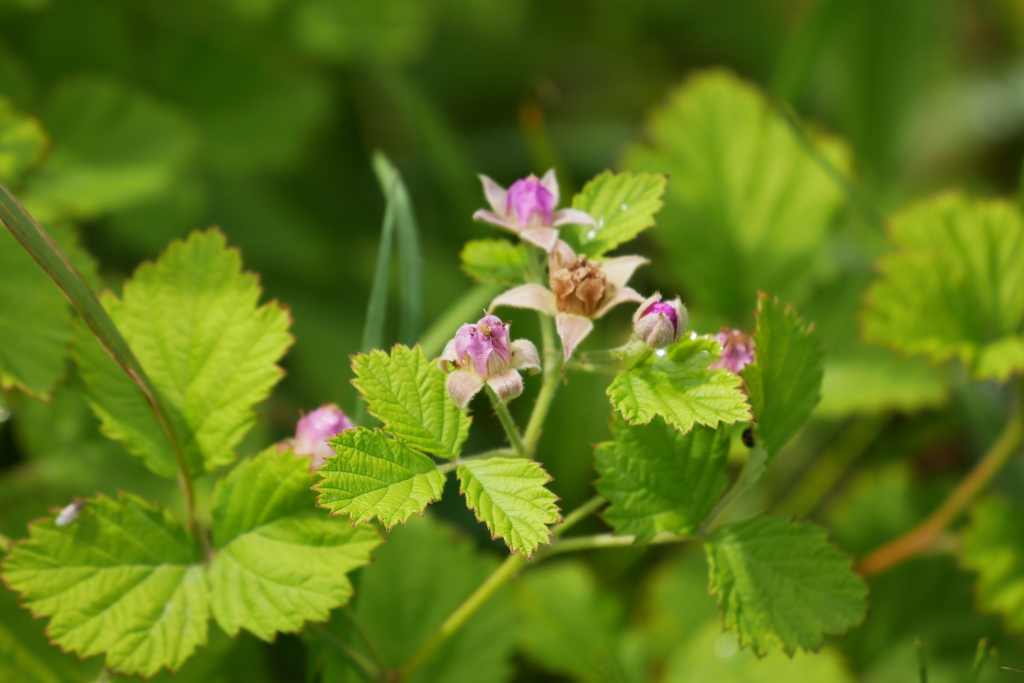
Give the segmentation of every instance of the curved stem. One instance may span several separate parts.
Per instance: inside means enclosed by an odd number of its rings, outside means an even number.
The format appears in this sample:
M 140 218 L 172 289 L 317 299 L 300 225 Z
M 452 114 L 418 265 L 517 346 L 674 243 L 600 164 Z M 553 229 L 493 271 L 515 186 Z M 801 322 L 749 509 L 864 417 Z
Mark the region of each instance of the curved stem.
M 980 491 L 986 486 L 1018 448 L 1024 438 L 1024 417 L 1018 409 L 1012 419 L 1007 423 L 999 437 L 983 458 L 934 513 L 918 526 L 903 536 L 875 550 L 857 565 L 855 569 L 861 576 L 866 577 L 879 573 L 933 547 L 940 538 L 942 531 L 960 515 Z
M 520 434 L 506 405 L 502 400 L 490 386 L 485 383 L 485 388 L 491 401 L 497 415 L 507 435 L 512 446 L 515 450 L 518 456 L 525 457 L 527 452 Z
M 544 558 L 561 553 L 604 548 L 621 547 L 636 545 L 635 537 L 630 535 L 618 535 L 610 533 L 606 533 L 559 540 L 538 555 L 538 559 Z M 679 543 L 694 539 L 690 536 L 681 536 L 673 534 L 664 533 L 658 535 L 643 545 L 651 545 Z

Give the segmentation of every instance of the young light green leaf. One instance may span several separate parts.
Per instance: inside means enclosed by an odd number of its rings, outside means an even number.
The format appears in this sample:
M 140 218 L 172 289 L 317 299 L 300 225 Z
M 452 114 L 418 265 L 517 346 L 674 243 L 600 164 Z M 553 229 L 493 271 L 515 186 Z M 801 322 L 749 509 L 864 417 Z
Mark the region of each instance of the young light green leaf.
M 569 676 L 572 680 L 595 683 L 626 679 L 616 675 L 621 668 L 617 651 L 623 624 L 623 609 L 614 596 L 599 586 L 591 570 L 582 562 L 574 561 L 542 566 L 539 570 L 526 573 L 517 587 L 516 603 L 521 616 L 519 638 L 525 654 L 548 670 Z
M 590 257 L 600 257 L 625 242 L 632 240 L 645 229 L 655 224 L 654 216 L 664 205 L 661 198 L 665 191 L 667 177 L 661 174 L 643 172 L 635 174 L 627 172 L 616 174 L 606 171 L 588 182 L 573 199 L 572 207 L 590 214 L 594 219 L 597 226 L 572 226 L 568 228 L 580 252 Z
M 762 292 L 758 297 L 757 330 L 753 336 L 755 344 L 755 363 L 743 369 L 742 374 L 746 381 L 754 417 L 757 423 L 756 434 L 765 442 L 770 458 L 775 456 L 809 416 L 820 399 L 824 355 L 820 339 L 813 327 L 799 318 L 791 305 L 784 308 L 778 299 Z
M 663 256 L 688 293 L 691 303 L 724 313 L 743 315 L 759 288 L 793 299 L 805 293 L 828 262 L 826 239 L 839 209 L 846 203 L 842 191 L 758 88 L 724 70 L 713 70 L 697 74 L 682 84 L 666 105 L 653 112 L 648 122 L 650 143 L 634 148 L 627 156 L 627 168 L 665 173 L 670 177 L 660 222 L 663 227 L 652 234 L 666 250 Z M 842 174 L 851 166 L 847 146 L 835 139 L 817 135 L 813 141 L 823 156 Z
M 976 593 L 976 598 L 980 608 L 986 612 L 994 612 L 1002 616 L 1008 628 L 1018 633 L 1024 632 L 1024 531 L 1021 524 L 1021 508 L 1005 499 L 993 497 L 978 503 L 971 512 L 971 521 L 964 533 L 961 549 L 961 560 L 966 567 L 978 573 Z
M 124 494 L 116 501 L 102 496 L 88 500 L 75 518 L 62 527 L 48 519 L 30 526 L 31 539 L 16 545 L 4 562 L 2 572 L 5 583 L 22 594 L 22 604 L 38 616 L 51 616 L 47 634 L 51 641 L 84 657 L 105 653 L 107 666 L 123 673 L 151 676 L 163 666 L 176 671 L 207 640 L 208 598 L 199 549 L 194 539 L 164 511 L 150 507 L 139 498 Z
M 370 562 L 370 552 L 383 541 L 375 529 L 367 525 L 356 528 L 340 523 L 316 508 L 312 486 L 318 478 L 309 471 L 309 459 L 295 457 L 290 451 L 278 454 L 273 446 L 256 457 L 242 462 L 219 484 L 214 495 L 213 540 L 216 553 L 208 569 L 211 611 L 222 629 L 233 637 L 243 627 L 264 640 L 272 640 L 277 632 L 298 632 L 306 621 L 326 621 L 331 610 L 348 602 L 353 590 L 346 573 Z
M 911 206 L 893 215 L 890 224 L 891 250 L 878 259 L 879 278 L 867 292 L 864 331 L 865 340 L 905 353 L 924 356 L 935 363 L 958 357 L 978 380 L 995 379 L 1003 380 L 1024 369 L 1024 219 L 1016 205 L 1006 201 L 972 201 L 958 193 L 948 193 Z
M 355 356 L 351 363 L 356 376 L 352 381 L 368 404 L 367 411 L 385 423 L 385 427 L 410 446 L 424 452 L 443 458 L 457 458 L 468 434 L 471 418 L 448 397 L 445 387 L 445 375 L 436 365 L 428 360 L 419 346 L 410 348 L 398 344 L 388 353 L 378 350 Z
M 440 499 L 444 484 L 444 478 L 431 459 L 378 429 L 357 428 L 343 432 L 329 441 L 336 454 L 317 470 L 322 480 L 313 488 L 318 492 L 317 505 L 328 508 L 332 514 L 350 514 L 354 526 L 377 517 L 388 529 L 406 520 L 414 513 L 421 513 L 429 503 Z
M 7 388 L 16 387 L 36 396 L 46 396 L 64 372 L 66 358 L 72 331 L 70 310 L 64 297 L 39 266 L 8 230 L 0 225 L 0 340 L 0 386 Z
M 652 425 L 630 427 L 620 420 L 613 422 L 612 429 L 615 441 L 598 445 L 596 449 L 596 468 L 601 477 L 596 484 L 597 490 L 612 504 L 602 515 L 619 534 L 636 536 L 637 542 L 648 542 L 662 531 L 685 535 L 693 533 L 708 515 L 727 484 L 727 458 L 730 445 L 729 429 L 723 425 L 718 428 L 699 426 L 684 434 L 657 418 Z
M 357 621 L 378 647 L 385 662 L 395 670 L 401 667 L 445 621 L 499 566 L 493 554 L 482 552 L 459 530 L 429 515 L 414 517 L 388 534 L 388 540 L 374 555 L 374 562 L 360 573 L 359 586 L 351 608 Z M 406 683 L 507 683 L 512 674 L 511 659 L 514 650 L 517 621 L 513 612 L 511 589 L 507 585 L 491 597 L 409 679 Z M 335 634 L 358 647 L 362 645 L 349 620 L 336 617 L 330 624 Z M 334 681 L 327 671 L 343 663 L 327 660 L 324 681 Z
M 519 551 L 529 558 L 540 543 L 548 543 L 551 535 L 548 525 L 562 520 L 556 502 L 558 498 L 544 485 L 551 479 L 538 462 L 519 458 L 499 458 L 470 460 L 459 466 L 456 474 L 460 480 L 460 490 L 466 497 L 468 507 L 475 511 L 477 519 L 486 523 L 494 538 L 501 537 L 513 552 Z
M 717 595 L 725 627 L 735 632 L 741 645 L 750 645 L 757 655 L 767 654 L 771 648 L 780 649 L 791 655 L 800 649 L 810 651 L 820 646 L 826 634 L 838 635 L 861 622 L 866 614 L 867 585 L 852 571 L 850 558 L 828 543 L 824 530 L 810 525 L 796 524 L 786 518 L 759 516 L 747 520 L 722 526 L 708 537 L 705 548 L 709 563 L 710 591 Z
M 648 424 L 657 414 L 685 434 L 696 424 L 711 425 L 721 422 L 729 424 L 750 419 L 750 409 L 740 388 L 741 378 L 723 369 L 709 370 L 707 366 L 720 357 L 721 345 L 707 336 L 694 339 L 685 338 L 666 350 L 665 354 L 655 353 L 628 370 L 617 375 L 608 388 L 607 393 L 614 407 L 619 410 L 629 424 Z
M 98 79 L 78 79 L 56 89 L 43 116 L 44 126 L 54 138 L 54 152 L 46 162 L 45 172 L 34 175 L 27 184 L 24 200 L 26 208 L 43 223 L 63 218 L 91 217 L 104 212 L 121 209 L 151 200 L 168 191 L 184 168 L 194 148 L 195 136 L 188 122 L 175 111 L 114 81 Z
M 472 279 L 481 283 L 499 283 L 507 286 L 522 284 L 525 280 L 524 274 L 528 266 L 528 254 L 522 244 L 515 244 L 503 239 L 480 239 L 467 242 L 460 254 L 463 271 Z
M 283 372 L 276 364 L 290 344 L 288 312 L 275 302 L 259 306 L 260 288 L 255 275 L 242 273 L 239 252 L 226 248 L 224 236 L 218 230 L 193 234 L 186 242 L 174 242 L 154 264 L 143 264 L 125 286 L 122 300 L 108 293 L 102 297 L 103 304 L 133 350 L 153 383 L 171 409 L 179 433 L 187 436 L 183 445 L 191 475 L 210 471 L 235 459 L 233 449 L 255 422 L 252 406 L 266 397 Z M 140 392 L 125 374 L 91 342 L 76 345 L 76 355 L 92 407 L 103 422 L 105 433 L 122 442 L 158 474 L 172 476 L 176 470 L 175 459 L 166 438 L 154 428 L 155 419 L 145 414 Z
M 0 181 L 11 186 L 19 183 L 24 173 L 41 163 L 45 157 L 49 143 L 48 137 L 37 120 L 29 116 L 16 112 L 8 100 L 0 98 Z

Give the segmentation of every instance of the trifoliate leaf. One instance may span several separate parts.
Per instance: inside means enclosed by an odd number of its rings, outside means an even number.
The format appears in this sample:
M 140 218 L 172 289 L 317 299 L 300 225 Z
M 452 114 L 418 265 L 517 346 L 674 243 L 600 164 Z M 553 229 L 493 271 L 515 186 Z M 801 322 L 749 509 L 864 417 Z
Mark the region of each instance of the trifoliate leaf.
M 194 147 L 195 137 L 187 121 L 172 109 L 116 82 L 98 79 L 78 79 L 56 90 L 43 115 L 44 126 L 54 139 L 54 150 L 42 171 L 30 178 L 23 202 L 36 219 L 45 222 L 63 218 L 89 217 L 151 201 L 169 190 L 186 165 Z
M 616 650 L 621 638 L 624 610 L 613 595 L 599 587 L 591 570 L 583 563 L 572 561 L 545 566 L 525 574 L 517 587 L 516 601 L 521 617 L 519 638 L 525 654 L 548 670 L 570 676 L 572 680 L 595 683 L 624 679 L 616 675 L 620 668 Z
M 525 282 L 525 272 L 528 266 L 528 254 L 522 244 L 515 244 L 503 239 L 482 239 L 468 241 L 459 255 L 464 272 L 475 281 L 483 283 L 499 283 L 505 285 L 516 285 Z
M 36 396 L 46 396 L 63 374 L 68 347 L 72 332 L 70 309 L 66 299 L 58 288 L 4 226 L 0 227 L 0 328 L 0 386 L 7 388 L 16 387 Z
M 602 515 L 618 534 L 635 536 L 637 542 L 647 542 L 663 531 L 684 535 L 693 533 L 708 515 L 727 484 L 727 458 L 730 445 L 729 429 L 723 425 L 718 428 L 699 426 L 684 434 L 657 418 L 652 424 L 645 426 L 629 426 L 618 420 L 612 426 L 615 442 L 600 444 L 596 450 L 596 466 L 601 478 L 596 484 L 597 490 L 612 504 Z
M 1004 379 L 1024 369 L 1024 218 L 1015 205 L 1005 201 L 972 201 L 958 193 L 949 193 L 911 206 L 890 217 L 890 250 L 877 261 L 880 277 L 868 291 L 864 330 L 865 340 L 939 363 L 957 356 L 970 370 L 976 379 Z
M 668 174 L 669 182 L 659 226 L 651 235 L 665 247 L 664 259 L 695 305 L 735 316 L 744 314 L 759 288 L 794 300 L 809 289 L 827 261 L 827 238 L 836 215 L 845 202 L 843 191 L 758 88 L 726 71 L 713 70 L 690 77 L 648 121 L 650 143 L 635 148 L 626 156 L 628 168 Z M 816 135 L 811 142 L 841 175 L 850 167 L 848 148 L 836 139 Z
M 573 238 L 578 252 L 591 257 L 599 257 L 625 242 L 632 240 L 645 229 L 654 225 L 654 215 L 664 206 L 661 197 L 664 193 L 667 179 L 665 175 L 652 173 L 622 173 L 616 174 L 606 171 L 587 183 L 573 199 L 573 208 L 586 212 L 595 220 L 596 226 L 571 226 L 565 229 Z
M 850 558 L 828 543 L 825 531 L 812 525 L 796 524 L 785 518 L 760 516 L 720 527 L 707 538 L 705 548 L 709 563 L 710 591 L 717 595 L 725 627 L 734 632 L 742 646 L 749 646 L 760 656 L 779 648 L 791 655 L 798 649 L 809 651 L 818 648 L 826 635 L 842 634 L 862 621 L 866 613 L 867 585 L 852 571 Z
M 556 502 L 558 498 L 544 485 L 551 479 L 537 462 L 520 458 L 498 458 L 470 460 L 459 466 L 456 474 L 460 480 L 460 491 L 465 495 L 468 507 L 475 511 L 477 519 L 486 523 L 494 538 L 501 537 L 513 552 L 518 551 L 530 558 L 539 544 L 549 542 L 551 534 L 547 525 L 559 522 L 561 518 Z
M 1002 498 L 993 497 L 978 503 L 972 511 L 970 524 L 964 532 L 961 554 L 963 565 L 978 573 L 976 595 L 978 603 L 982 610 L 1000 614 L 1009 628 L 1019 633 L 1024 632 L 1024 530 L 1021 525 L 1022 511 L 1019 507 Z
M 388 534 L 388 540 L 374 555 L 374 562 L 360 573 L 358 589 L 350 609 L 390 666 L 398 670 L 444 622 L 498 567 L 494 554 L 480 552 L 470 540 L 429 514 L 411 519 L 407 525 L 396 528 Z M 511 657 L 515 648 L 516 619 L 512 606 L 510 587 L 506 586 L 490 598 L 409 679 L 407 683 L 506 683 L 512 676 Z M 332 620 L 331 627 L 335 634 L 359 648 L 363 644 L 347 619 Z M 325 672 L 324 680 L 336 680 Z
M 322 480 L 313 488 L 319 493 L 317 504 L 330 510 L 332 514 L 350 514 L 354 526 L 377 517 L 389 530 L 400 522 L 404 522 L 414 513 L 421 513 L 429 503 L 440 499 L 444 484 L 444 478 L 431 459 L 377 429 L 359 428 L 343 432 L 328 441 L 336 454 L 316 471 Z
M 317 509 L 311 488 L 317 478 L 309 469 L 309 459 L 295 457 L 290 451 L 278 454 L 273 446 L 261 454 L 238 465 L 217 487 L 213 512 L 213 540 L 216 553 L 209 567 L 210 607 L 220 627 L 234 637 L 241 627 L 268 641 L 278 632 L 298 632 L 306 621 L 326 621 L 331 610 L 347 603 L 353 592 L 346 573 L 370 562 L 370 552 L 383 541 L 375 529 L 368 526 L 354 528 Z
M 17 185 L 26 171 L 40 164 L 46 155 L 49 139 L 45 132 L 37 120 L 29 116 L 16 112 L 8 100 L 0 98 L 0 181 L 10 186 Z
M 47 632 L 51 641 L 84 657 L 105 653 L 107 666 L 117 671 L 151 676 L 163 666 L 176 671 L 207 638 L 208 601 L 200 551 L 194 538 L 165 512 L 150 507 L 139 498 L 124 494 L 116 501 L 102 496 L 88 500 L 75 519 L 63 527 L 48 519 L 30 526 L 31 539 L 16 545 L 2 565 L 4 583 L 22 594 L 22 604 L 38 616 L 51 616 Z
M 778 299 L 762 292 L 758 297 L 757 330 L 753 336 L 755 344 L 755 364 L 745 367 L 742 372 L 747 384 L 758 436 L 763 439 L 770 457 L 774 457 L 805 421 L 819 401 L 823 369 L 823 349 L 818 335 L 813 327 L 798 317 L 791 306 L 784 308 Z
M 261 291 L 255 276 L 241 271 L 241 259 L 237 250 L 226 248 L 224 235 L 216 231 L 193 234 L 186 242 L 174 242 L 155 263 L 142 265 L 124 288 L 122 300 L 108 293 L 101 298 L 104 306 L 124 336 L 152 381 L 172 410 L 179 433 L 183 436 L 188 466 L 192 475 L 210 471 L 234 460 L 233 449 L 256 421 L 251 406 L 264 399 L 283 373 L 276 364 L 290 344 L 288 312 L 275 302 L 258 306 Z M 173 453 L 140 391 L 85 332 L 76 346 L 76 355 L 91 406 L 102 421 L 105 434 L 120 441 L 157 473 L 173 477 L 177 470 Z
M 471 418 L 448 397 L 445 387 L 446 377 L 436 365 L 428 360 L 418 345 L 412 348 L 396 344 L 389 353 L 377 350 L 355 356 L 351 365 L 357 377 L 351 381 L 361 392 L 368 404 L 367 411 L 384 422 L 386 428 L 413 448 L 443 458 L 457 458 L 468 434 Z
M 740 388 L 742 381 L 740 377 L 723 369 L 709 370 L 708 366 L 720 357 L 721 345 L 709 337 L 700 337 L 695 339 L 685 338 L 668 349 L 655 352 L 632 368 L 617 375 L 608 388 L 607 393 L 614 407 L 619 410 L 629 424 L 647 424 L 657 414 L 685 434 L 696 424 L 713 425 L 720 421 L 729 424 L 750 419 L 750 409 Z

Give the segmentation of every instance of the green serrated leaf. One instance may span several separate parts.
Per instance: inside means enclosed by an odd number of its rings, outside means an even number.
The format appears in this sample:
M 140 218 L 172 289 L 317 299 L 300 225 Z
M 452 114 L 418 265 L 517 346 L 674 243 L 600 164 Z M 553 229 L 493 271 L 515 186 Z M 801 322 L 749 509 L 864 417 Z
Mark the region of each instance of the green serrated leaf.
M 652 354 L 632 368 L 617 375 L 608 388 L 607 393 L 613 405 L 630 424 L 648 424 L 657 414 L 685 434 L 694 424 L 711 425 L 721 422 L 730 424 L 751 419 L 750 411 L 744 395 L 740 390 L 741 378 L 723 369 L 709 370 L 707 366 L 720 357 L 721 345 L 707 336 L 694 339 L 685 338 L 668 349 Z
M 460 254 L 463 271 L 472 279 L 481 283 L 497 283 L 510 286 L 525 283 L 524 274 L 528 267 L 528 254 L 523 244 L 515 244 L 503 239 L 480 239 L 467 242 Z
M 195 138 L 188 122 L 172 109 L 118 83 L 110 80 L 86 78 L 68 82 L 55 91 L 43 115 L 44 125 L 54 139 L 54 150 L 42 172 L 33 176 L 25 189 L 24 204 L 36 219 L 44 223 L 61 218 L 89 217 L 153 200 L 169 190 L 183 171 L 194 147 Z
M 958 193 L 948 193 L 911 206 L 893 215 L 890 222 L 891 250 L 878 259 L 879 278 L 867 292 L 864 331 L 865 340 L 908 354 L 920 355 L 936 363 L 958 357 L 978 380 L 997 379 L 1002 381 L 1024 369 L 1024 219 L 1016 205 L 1007 201 L 972 201 Z
M 490 458 L 479 460 L 470 460 L 459 466 L 456 474 L 460 480 L 460 490 L 466 497 L 468 507 L 475 511 L 477 519 L 486 523 L 494 538 L 501 537 L 513 552 L 519 551 L 529 558 L 539 544 L 549 542 L 551 535 L 548 525 L 562 520 L 556 502 L 558 498 L 544 485 L 551 479 L 538 462 L 519 458 Z
M 359 585 L 351 609 L 359 623 L 378 647 L 384 660 L 395 670 L 404 664 L 465 600 L 489 577 L 499 564 L 493 554 L 481 552 L 457 529 L 429 515 L 410 518 L 407 525 L 396 528 L 388 534 L 388 540 L 374 555 L 374 563 L 360 572 Z M 491 597 L 409 679 L 407 683 L 506 683 L 512 676 L 511 657 L 515 648 L 516 619 L 513 610 L 511 590 L 507 585 Z M 335 618 L 330 625 L 335 634 L 360 647 L 362 643 L 346 618 Z
M 727 458 L 730 445 L 729 429 L 723 425 L 718 428 L 699 426 L 684 434 L 658 419 L 652 425 L 631 427 L 618 420 L 613 423 L 614 442 L 600 444 L 596 449 L 596 469 L 601 476 L 596 488 L 612 505 L 601 515 L 619 534 L 636 536 L 636 542 L 648 542 L 662 531 L 684 535 L 693 533 L 708 515 L 727 484 Z
M 616 651 L 621 638 L 624 611 L 615 596 L 600 587 L 589 567 L 579 561 L 566 561 L 526 573 L 517 587 L 516 601 L 521 617 L 519 638 L 525 654 L 548 670 L 570 676 L 572 680 L 594 683 L 623 680 Z
M 1008 628 L 1018 633 L 1024 632 L 1024 531 L 1020 522 L 1022 513 L 1020 507 L 1003 498 L 992 497 L 978 503 L 972 510 L 970 524 L 964 532 L 961 550 L 961 558 L 964 566 L 978 573 L 976 593 L 977 602 L 983 611 L 996 613 L 1002 616 Z
M 710 591 L 717 595 L 725 627 L 735 632 L 741 645 L 749 645 L 759 656 L 779 648 L 791 655 L 798 650 L 812 651 L 822 644 L 825 636 L 842 634 L 863 620 L 867 609 L 867 585 L 852 571 L 850 558 L 828 543 L 825 531 L 814 526 L 794 523 L 787 518 L 760 516 L 722 526 L 708 537 L 705 548 L 709 563 Z
M 664 205 L 660 198 L 665 193 L 666 175 L 646 172 L 634 174 L 627 172 L 616 174 L 606 171 L 587 183 L 573 199 L 572 207 L 585 212 L 594 218 L 596 226 L 572 226 L 566 229 L 574 239 L 579 252 L 591 257 L 600 257 L 624 242 L 630 241 L 647 228 L 655 225 L 654 216 Z
M 319 493 L 317 504 L 330 510 L 332 514 L 350 514 L 353 526 L 377 518 L 389 529 L 406 520 L 414 513 L 422 513 L 428 504 L 440 499 L 444 484 L 444 478 L 431 459 L 378 429 L 357 428 L 343 432 L 328 441 L 336 454 L 316 471 L 322 480 L 313 488 Z
M 261 292 L 255 275 L 242 273 L 239 251 L 226 248 L 224 236 L 216 230 L 193 234 L 186 242 L 174 242 L 156 262 L 141 266 L 124 288 L 122 300 L 107 292 L 101 300 L 172 412 L 179 434 L 186 435 L 184 446 L 190 474 L 201 474 L 233 461 L 233 449 L 256 421 L 251 406 L 264 399 L 283 374 L 276 364 L 290 344 L 288 312 L 276 303 L 257 306 Z M 83 332 L 75 352 L 91 406 L 102 421 L 105 434 L 120 441 L 158 474 L 173 477 L 177 470 L 174 454 L 137 387 Z
M 84 657 L 105 653 L 107 666 L 117 671 L 152 676 L 162 667 L 177 670 L 207 638 L 208 602 L 200 551 L 194 539 L 164 511 L 150 507 L 140 499 L 123 493 L 117 501 L 102 496 L 88 500 L 75 519 L 63 527 L 48 518 L 30 527 L 31 539 L 16 545 L 2 565 L 4 583 L 22 594 L 22 604 L 38 616 L 51 616 L 47 634 L 51 641 Z
M 16 112 L 8 100 L 0 98 L 0 182 L 10 185 L 17 185 L 25 172 L 40 164 L 45 157 L 49 144 L 49 139 L 42 127 L 36 119 Z
M 71 317 L 67 302 L 61 292 L 49 279 L 46 274 L 6 228 L 0 227 L 0 340 L 0 386 L 6 388 L 17 387 L 35 396 L 46 397 L 63 373 L 71 334 Z
M 428 360 L 419 346 L 410 348 L 398 344 L 388 353 L 378 350 L 355 356 L 351 363 L 356 376 L 352 381 L 369 405 L 366 410 L 385 423 L 385 427 L 410 446 L 424 452 L 443 458 L 457 458 L 468 434 L 471 418 L 448 397 L 445 387 L 445 374 Z
M 273 446 L 256 457 L 240 463 L 216 488 L 213 513 L 213 540 L 216 553 L 209 567 L 210 607 L 219 625 L 232 637 L 243 627 L 264 640 L 272 640 L 276 633 L 300 631 L 305 621 L 327 621 L 331 610 L 348 602 L 353 590 L 346 573 L 370 562 L 370 552 L 383 541 L 375 529 L 368 526 L 353 528 L 316 509 L 312 487 L 318 477 L 309 471 L 308 458 L 296 458 L 290 451 L 278 454 Z
M 664 259 L 695 305 L 735 316 L 743 315 L 759 288 L 781 295 L 795 301 L 812 287 L 816 278 L 828 265 L 827 239 L 837 213 L 845 202 L 843 192 L 757 87 L 724 70 L 710 70 L 688 78 L 665 105 L 654 111 L 648 121 L 650 143 L 633 148 L 626 157 L 626 167 L 668 174 L 669 179 L 660 229 L 651 234 L 665 249 Z M 819 134 L 813 141 L 822 155 L 842 174 L 850 168 L 850 153 L 843 142 Z
M 812 326 L 801 320 L 791 306 L 784 308 L 778 299 L 762 292 L 758 297 L 757 329 L 753 337 L 755 344 L 755 363 L 743 369 L 742 375 L 746 381 L 758 436 L 764 440 L 770 458 L 775 456 L 809 416 L 820 399 L 824 354 L 819 336 Z

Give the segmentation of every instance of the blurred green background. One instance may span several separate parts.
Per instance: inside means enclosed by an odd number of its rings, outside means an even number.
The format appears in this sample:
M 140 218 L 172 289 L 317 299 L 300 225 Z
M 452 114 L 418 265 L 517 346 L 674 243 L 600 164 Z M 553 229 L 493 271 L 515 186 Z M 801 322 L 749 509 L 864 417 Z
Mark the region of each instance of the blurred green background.
M 1017 194 L 1024 148 L 1024 4 L 1019 0 L 661 0 L 498 3 L 478 0 L 0 0 L 0 98 L 40 121 L 52 141 L 50 156 L 17 189 L 35 215 L 55 230 L 70 225 L 99 264 L 102 281 L 115 289 L 136 265 L 194 229 L 218 224 L 262 281 L 267 295 L 291 307 L 296 342 L 284 362 L 288 375 L 262 411 L 263 420 L 243 452 L 289 435 L 300 412 L 330 401 L 355 409 L 347 356 L 358 351 L 385 204 L 369 163 L 374 150 L 385 150 L 405 177 L 422 233 L 427 326 L 472 284 L 458 266 L 463 242 L 499 234 L 469 217 L 485 204 L 475 173 L 486 173 L 502 183 L 555 166 L 567 198 L 594 174 L 626 164 L 670 172 L 668 205 L 654 228 L 628 249 L 655 260 L 634 280 L 639 290 L 682 294 L 699 332 L 715 332 L 721 323 L 751 328 L 755 291 L 769 286 L 820 326 L 830 353 L 823 401 L 815 421 L 786 455 L 766 487 L 764 508 L 785 500 L 789 512 L 824 520 L 847 552 L 861 553 L 911 526 L 993 437 L 1004 396 L 997 386 L 972 386 L 954 369 L 934 370 L 857 342 L 857 310 L 884 241 L 880 216 L 916 198 L 954 186 L 985 196 Z M 815 261 L 775 281 L 750 262 L 714 262 L 717 278 L 741 283 L 733 300 L 688 271 L 691 225 L 672 201 L 672 150 L 642 156 L 634 151 L 650 139 L 649 116 L 695 70 L 722 66 L 761 88 L 776 107 L 791 111 L 801 134 L 829 133 L 845 141 L 844 187 Z M 1 400 L 13 417 L 0 427 L 0 532 L 23 537 L 25 522 L 76 496 L 125 488 L 174 505 L 170 488 L 100 435 L 77 396 L 64 390 L 49 407 L 11 392 Z M 980 635 L 999 636 L 996 622 L 973 615 L 966 577 L 944 559 L 914 574 L 890 573 L 873 587 L 874 617 L 842 643 L 847 666 L 865 681 L 911 680 L 914 636 L 931 633 L 933 648 L 954 672 L 965 670 Z M 554 417 L 540 453 L 567 510 L 592 494 L 591 445 L 608 437 L 604 378 L 573 375 L 557 399 Z M 630 609 L 645 591 L 679 592 L 684 584 L 703 600 L 702 580 L 691 579 L 689 555 L 621 550 L 589 559 L 620 606 L 643 623 L 631 637 L 660 643 L 666 628 L 699 642 L 704 615 L 686 625 L 659 624 L 655 608 Z M 822 508 L 797 482 L 820 453 L 845 449 L 864 464 Z M 489 542 L 450 487 L 438 511 L 484 545 Z M 285 638 L 274 656 L 280 678 L 291 680 L 304 666 L 298 642 Z M 589 341 L 590 348 L 622 343 L 630 312 L 621 310 Z M 501 437 L 495 420 L 481 408 L 468 448 L 488 447 Z M 542 669 L 588 680 L 571 666 L 553 665 L 533 649 Z M 538 338 L 533 317 L 521 314 L 514 335 Z M 962 598 L 937 606 L 917 584 Z M 1012 465 L 1002 485 L 1024 489 L 1024 471 Z M 528 381 L 528 393 L 512 407 L 524 417 L 536 390 Z M 521 680 L 540 680 L 534 664 L 520 662 Z M 797 214 L 785 229 L 797 235 L 804 228 Z

